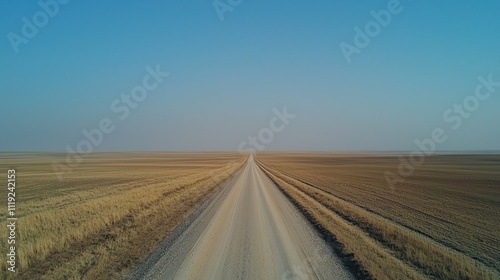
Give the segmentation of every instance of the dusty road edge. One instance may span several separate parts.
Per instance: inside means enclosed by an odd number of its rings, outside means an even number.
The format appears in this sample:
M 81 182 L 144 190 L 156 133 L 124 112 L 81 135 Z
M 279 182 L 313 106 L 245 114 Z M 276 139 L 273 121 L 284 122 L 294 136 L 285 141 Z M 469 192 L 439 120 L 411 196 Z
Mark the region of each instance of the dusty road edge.
M 359 262 L 355 259 L 353 254 L 345 253 L 343 249 L 344 245 L 337 240 L 335 236 L 326 229 L 320 224 L 315 222 L 314 219 L 300 204 L 281 188 L 279 184 L 269 176 L 259 160 L 255 159 L 256 164 L 264 173 L 278 188 L 285 196 L 304 217 L 311 226 L 319 235 L 325 242 L 330 248 L 333 252 L 340 260 L 346 269 L 353 275 L 355 279 L 362 280 L 369 280 L 373 279 L 369 273 L 369 272 L 364 269 Z
M 143 279 L 152 268 L 164 255 L 176 240 L 183 234 L 185 230 L 191 226 L 204 211 L 208 207 L 215 204 L 213 202 L 224 197 L 226 193 L 231 189 L 229 187 L 235 179 L 241 173 L 243 165 L 229 178 L 223 182 L 221 187 L 212 195 L 207 199 L 186 219 L 173 230 L 143 261 L 124 274 L 122 278 L 126 280 Z

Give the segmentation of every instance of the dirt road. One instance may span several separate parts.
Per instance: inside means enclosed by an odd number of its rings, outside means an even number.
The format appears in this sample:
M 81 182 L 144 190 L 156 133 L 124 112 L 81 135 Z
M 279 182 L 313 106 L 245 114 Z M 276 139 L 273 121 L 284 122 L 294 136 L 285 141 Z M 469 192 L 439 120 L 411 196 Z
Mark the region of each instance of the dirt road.
M 194 219 L 181 234 L 153 253 L 151 257 L 136 271 L 135 277 L 145 279 L 260 279 L 352 279 L 352 277 L 326 244 L 313 229 L 309 223 L 261 170 L 250 156 L 246 165 L 203 210 Z

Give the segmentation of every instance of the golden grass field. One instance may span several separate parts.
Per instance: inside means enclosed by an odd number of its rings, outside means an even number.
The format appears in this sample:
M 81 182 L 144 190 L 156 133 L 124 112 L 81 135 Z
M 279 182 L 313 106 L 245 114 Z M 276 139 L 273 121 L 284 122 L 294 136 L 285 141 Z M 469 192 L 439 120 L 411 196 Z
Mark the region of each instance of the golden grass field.
M 500 279 L 500 155 L 444 155 L 427 157 L 424 164 L 418 167 L 412 176 L 392 190 L 387 183 L 383 175 L 385 171 L 397 172 L 399 162 L 396 156 L 390 155 L 283 154 L 262 153 L 257 156 L 259 165 L 283 191 L 320 229 L 325 231 L 341 245 L 342 253 L 352 256 L 364 272 L 376 279 Z
M 53 160 L 64 161 L 64 154 L 22 154 L 2 153 L 0 157 L 0 170 L 6 174 L 9 168 L 16 168 L 18 232 L 17 237 L 18 272 L 15 279 L 107 279 L 121 277 L 130 268 L 145 258 L 149 252 L 206 199 L 216 192 L 221 183 L 237 171 L 245 162 L 245 157 L 235 153 L 95 153 L 85 158 L 80 166 L 71 173 L 65 175 L 61 183 L 54 174 L 51 165 Z M 2 251 L 0 279 L 7 279 L 4 248 Z M 6 229 L 6 204 L 0 213 L 1 227 Z M 7 230 L 0 235 L 0 244 L 6 244 Z M 1 195 L 6 198 L 6 188 L 2 188 Z

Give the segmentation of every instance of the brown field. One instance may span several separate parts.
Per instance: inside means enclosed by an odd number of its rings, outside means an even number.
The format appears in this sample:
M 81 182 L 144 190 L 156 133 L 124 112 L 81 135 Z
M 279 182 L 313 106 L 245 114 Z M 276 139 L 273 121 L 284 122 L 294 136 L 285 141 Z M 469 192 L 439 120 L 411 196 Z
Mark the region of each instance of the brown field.
M 3 175 L 10 168 L 16 168 L 17 216 L 17 241 L 18 271 L 16 279 L 103 279 L 118 278 L 132 266 L 144 259 L 148 253 L 207 198 L 218 190 L 220 185 L 246 163 L 244 156 L 238 154 L 208 153 L 95 153 L 85 158 L 81 165 L 65 176 L 61 183 L 54 174 L 51 165 L 53 160 L 64 161 L 64 154 L 22 154 L 2 153 L 0 157 L 0 169 Z M 0 279 L 6 279 L 5 249 L 2 250 Z M 6 210 L 3 206 L 0 215 L 2 221 L 0 227 L 6 229 Z M 7 244 L 5 231 L 0 236 L 0 244 Z M 1 196 L 6 198 L 6 188 L 1 188 Z
M 393 155 L 284 154 L 262 153 L 257 156 L 259 165 L 292 201 L 323 231 L 340 243 L 342 253 L 353 258 L 364 272 L 377 279 L 500 279 L 500 155 L 443 155 L 428 157 L 405 182 L 398 184 L 394 190 L 389 187 L 383 175 L 385 171 L 397 172 L 399 160 Z

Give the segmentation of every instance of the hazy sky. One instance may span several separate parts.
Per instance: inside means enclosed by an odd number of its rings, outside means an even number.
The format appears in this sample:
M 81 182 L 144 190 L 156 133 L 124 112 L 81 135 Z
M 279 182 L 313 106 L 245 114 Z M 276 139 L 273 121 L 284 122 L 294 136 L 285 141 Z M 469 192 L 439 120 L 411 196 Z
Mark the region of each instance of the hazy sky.
M 74 148 L 84 137 L 82 130 L 99 128 L 100 120 L 108 117 L 115 129 L 103 136 L 102 142 L 93 148 L 100 150 L 234 150 L 250 136 L 265 137 L 265 150 L 414 150 L 416 139 L 429 138 L 434 128 L 443 128 L 448 138 L 436 148 L 443 150 L 500 150 L 500 88 L 476 104 L 473 96 L 482 76 L 500 82 L 500 1 L 401 1 L 398 6 L 390 1 L 251 1 L 245 0 L 232 8 L 226 0 L 219 2 L 219 9 L 230 8 L 220 17 L 211 0 L 175 1 L 73 1 L 57 7 L 52 4 L 45 9 L 35 1 L 2 1 L 0 5 L 0 82 L 0 150 L 64 150 L 68 145 Z M 157 67 L 171 74 L 126 114 L 116 108 L 125 104 L 120 98 L 143 84 L 147 66 Z M 390 23 L 386 18 L 379 30 L 372 29 L 370 43 L 355 44 L 356 26 L 363 30 L 375 18 L 370 11 L 388 10 L 388 3 L 392 10 Z M 273 109 L 282 110 L 285 105 L 289 114 L 297 115 L 284 128 L 278 120 L 279 131 L 269 141 L 270 122 L 274 117 Z M 453 110 L 444 120 L 443 113 L 465 100 L 476 107 L 466 119 Z M 340 47 L 341 42 L 359 47 L 348 63 Z M 114 99 L 119 102 L 111 109 Z

